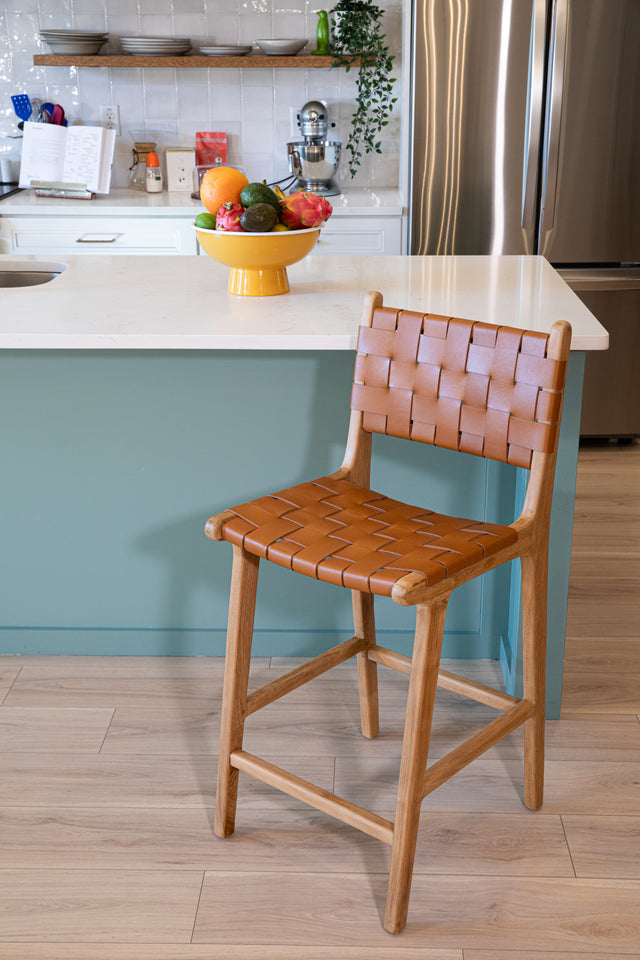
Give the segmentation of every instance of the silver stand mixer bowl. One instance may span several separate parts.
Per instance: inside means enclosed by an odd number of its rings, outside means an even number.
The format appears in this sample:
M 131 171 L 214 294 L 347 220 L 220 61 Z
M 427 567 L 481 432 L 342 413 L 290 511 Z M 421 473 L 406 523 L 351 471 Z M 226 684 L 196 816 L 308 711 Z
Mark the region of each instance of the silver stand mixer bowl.
M 301 189 L 325 196 L 338 195 L 341 191 L 332 178 L 337 170 L 341 152 L 341 143 L 332 141 L 308 141 L 293 141 L 287 144 L 290 172 L 298 178 L 296 183 L 290 188 L 290 192 L 295 192 Z
M 297 121 L 303 140 L 287 143 L 290 172 L 298 178 L 288 192 L 293 193 L 301 189 L 325 196 L 338 195 L 341 191 L 333 179 L 339 164 L 341 149 L 341 143 L 327 138 L 329 127 L 327 104 L 323 101 L 312 100 L 306 103 L 297 116 Z

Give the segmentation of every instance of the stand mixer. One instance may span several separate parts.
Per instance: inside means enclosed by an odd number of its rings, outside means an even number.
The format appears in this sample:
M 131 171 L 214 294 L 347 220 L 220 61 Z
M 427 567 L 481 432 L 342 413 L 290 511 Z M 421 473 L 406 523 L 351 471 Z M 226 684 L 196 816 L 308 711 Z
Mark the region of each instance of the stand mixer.
M 290 172 L 298 178 L 288 192 L 293 193 L 301 189 L 324 196 L 338 195 L 342 192 L 333 179 L 339 164 L 341 149 L 341 142 L 327 140 L 328 128 L 336 124 L 329 124 L 326 102 L 314 100 L 306 103 L 297 115 L 297 121 L 303 140 L 288 142 L 287 146 Z

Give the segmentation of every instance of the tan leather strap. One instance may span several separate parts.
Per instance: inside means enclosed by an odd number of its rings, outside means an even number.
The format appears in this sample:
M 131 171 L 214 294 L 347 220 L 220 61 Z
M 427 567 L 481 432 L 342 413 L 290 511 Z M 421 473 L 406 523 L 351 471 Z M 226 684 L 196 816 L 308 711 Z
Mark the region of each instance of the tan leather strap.
M 323 477 L 225 511 L 222 537 L 254 554 L 308 576 L 359 591 L 390 596 L 394 584 L 408 573 L 419 572 L 430 586 L 517 541 L 517 533 L 512 527 L 448 517 L 394 500 L 345 480 Z
M 507 327 L 429 314 L 378 307 L 374 312 L 371 327 L 360 326 L 351 407 L 362 412 L 365 430 L 424 442 L 530 468 L 532 451 L 548 453 L 554 450 L 561 408 L 567 362 L 550 359 L 546 354 L 549 335 Z

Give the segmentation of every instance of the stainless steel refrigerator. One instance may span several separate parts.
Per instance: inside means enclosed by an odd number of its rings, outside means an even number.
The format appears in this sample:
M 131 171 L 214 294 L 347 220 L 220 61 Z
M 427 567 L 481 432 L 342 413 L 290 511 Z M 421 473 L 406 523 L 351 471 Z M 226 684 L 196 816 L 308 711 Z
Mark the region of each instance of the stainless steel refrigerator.
M 640 57 L 640 0 L 414 0 L 412 46 L 412 148 L 411 246 L 412 254 L 542 254 L 556 266 L 610 333 L 610 351 L 587 354 L 581 434 L 595 436 L 631 436 L 640 434 Z

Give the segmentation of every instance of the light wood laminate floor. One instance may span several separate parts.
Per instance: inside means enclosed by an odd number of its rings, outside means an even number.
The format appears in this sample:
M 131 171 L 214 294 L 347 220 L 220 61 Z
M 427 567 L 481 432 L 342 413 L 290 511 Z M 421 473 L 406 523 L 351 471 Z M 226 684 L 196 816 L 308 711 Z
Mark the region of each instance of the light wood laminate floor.
M 521 732 L 512 735 L 424 802 L 408 927 L 393 938 L 381 928 L 389 855 L 388 847 L 242 775 L 236 834 L 224 843 L 212 837 L 212 823 L 222 663 L 217 659 L 0 657 L 0 960 L 389 960 L 617 960 L 640 956 L 640 526 L 640 446 L 582 446 L 580 455 L 562 720 L 549 722 L 545 805 L 535 815 L 522 806 Z M 361 739 L 352 667 L 346 665 L 249 719 L 247 748 L 384 815 L 392 815 L 407 678 L 380 668 L 382 732 L 376 742 Z M 458 711 L 453 694 L 441 694 L 430 755 L 435 758 L 494 714 L 488 708 L 464 702 Z M 256 659 L 251 670 L 254 687 L 287 668 L 292 661 Z M 498 678 L 496 663 L 468 664 L 468 674 L 486 681 Z

